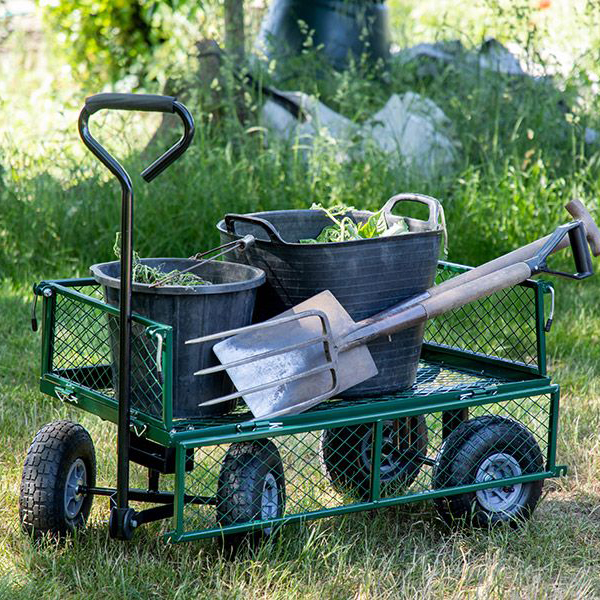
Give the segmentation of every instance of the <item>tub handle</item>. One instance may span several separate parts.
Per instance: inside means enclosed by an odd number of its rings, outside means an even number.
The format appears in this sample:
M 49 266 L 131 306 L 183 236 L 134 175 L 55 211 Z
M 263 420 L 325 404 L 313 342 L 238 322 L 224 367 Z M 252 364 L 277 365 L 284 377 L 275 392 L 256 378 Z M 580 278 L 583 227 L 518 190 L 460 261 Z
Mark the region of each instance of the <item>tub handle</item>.
M 283 244 L 287 244 L 281 237 L 280 235 L 273 225 L 267 220 L 254 216 L 230 213 L 224 216 L 224 220 L 227 231 L 231 234 L 236 234 L 235 229 L 235 222 L 244 222 L 258 227 L 265 231 L 273 243 Z
M 432 197 L 425 195 L 413 193 L 402 193 L 393 196 L 385 203 L 381 210 L 389 227 L 392 223 L 387 219 L 392 216 L 392 211 L 399 202 L 414 202 L 424 204 L 429 207 L 429 216 L 427 221 L 423 221 L 419 219 L 412 219 L 410 220 L 425 223 L 428 230 L 437 230 L 440 219 L 440 215 L 443 214 L 443 209 L 439 201 Z
M 409 217 L 404 217 L 411 231 L 425 231 L 429 230 L 434 231 L 440 229 L 443 231 L 444 244 L 444 253 L 447 257 L 448 249 L 448 237 L 443 207 L 438 200 L 430 196 L 414 193 L 402 193 L 393 196 L 385 203 L 381 210 L 384 216 L 387 226 L 391 225 L 390 217 L 392 216 L 392 211 L 399 202 L 414 202 L 424 204 L 429 207 L 429 215 L 426 221 Z

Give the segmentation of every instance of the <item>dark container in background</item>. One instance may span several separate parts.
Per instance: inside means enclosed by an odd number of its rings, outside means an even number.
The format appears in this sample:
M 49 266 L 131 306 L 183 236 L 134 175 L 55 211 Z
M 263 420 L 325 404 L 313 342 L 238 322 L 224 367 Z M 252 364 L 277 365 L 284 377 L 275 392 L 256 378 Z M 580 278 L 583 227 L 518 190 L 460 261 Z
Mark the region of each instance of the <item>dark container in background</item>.
M 282 59 L 300 54 L 306 41 L 306 35 L 298 22 L 306 23 L 306 29 L 312 33 L 312 47 L 323 46 L 323 52 L 328 61 L 337 69 L 341 70 L 347 67 L 349 55 L 359 60 L 365 53 L 372 62 L 382 58 L 385 62 L 389 57 L 389 20 L 388 9 L 383 0 L 272 0 L 268 12 L 263 21 L 256 45 L 260 51 L 265 52 L 269 58 Z

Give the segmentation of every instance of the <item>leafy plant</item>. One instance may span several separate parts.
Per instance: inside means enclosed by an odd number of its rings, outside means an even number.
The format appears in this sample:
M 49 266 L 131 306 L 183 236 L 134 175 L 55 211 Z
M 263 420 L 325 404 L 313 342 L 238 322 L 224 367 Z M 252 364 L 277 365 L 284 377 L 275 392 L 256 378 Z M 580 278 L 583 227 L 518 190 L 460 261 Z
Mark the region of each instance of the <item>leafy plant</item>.
M 357 223 L 347 215 L 355 208 L 339 204 L 329 208 L 324 207 L 320 204 L 312 204 L 311 210 L 322 210 L 333 221 L 333 225 L 325 227 L 315 239 L 300 239 L 300 243 L 306 244 L 339 242 L 384 237 L 406 233 L 408 229 L 404 219 L 391 226 L 388 226 L 381 209 L 364 221 Z
M 191 39 L 190 28 L 197 31 L 199 14 L 206 2 L 189 0 L 155 0 L 147 2 L 142 0 L 40 0 L 44 18 L 51 31 L 56 34 L 56 43 L 82 80 L 93 78 L 103 81 L 116 81 L 127 75 L 137 75 L 140 80 L 145 78 L 156 79 L 168 63 L 175 64 L 184 58 L 187 51 L 184 40 Z M 159 70 L 153 68 L 157 61 L 161 63 Z

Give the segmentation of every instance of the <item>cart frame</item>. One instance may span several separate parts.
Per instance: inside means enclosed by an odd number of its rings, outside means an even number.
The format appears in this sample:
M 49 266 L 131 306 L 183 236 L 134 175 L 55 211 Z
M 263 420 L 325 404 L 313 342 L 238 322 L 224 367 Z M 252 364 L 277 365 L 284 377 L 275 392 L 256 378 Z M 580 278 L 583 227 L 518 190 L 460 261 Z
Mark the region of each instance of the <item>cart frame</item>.
M 275 422 L 255 420 L 240 407 L 228 416 L 173 420 L 171 328 L 134 314 L 132 318 L 132 365 L 136 361 L 160 380 L 162 394 L 145 405 L 132 398 L 127 428 L 130 432 L 127 459 L 148 467 L 148 489 L 127 488 L 125 496 L 128 500 L 154 503 L 156 507 L 132 512 L 133 528 L 143 523 L 172 517 L 172 528 L 163 535 L 171 541 L 184 541 L 264 529 L 275 525 L 503 487 L 514 486 L 566 474 L 566 467 L 556 464 L 559 400 L 559 389 L 546 374 L 546 323 L 544 295 L 553 293 L 552 285 L 544 281 L 529 281 L 435 319 L 428 323 L 417 382 L 412 389 L 383 397 L 360 400 L 330 400 L 305 413 L 278 418 Z M 35 285 L 35 293 L 43 298 L 41 391 L 117 425 L 120 419 L 115 354 L 105 331 L 119 322 L 119 310 L 102 301 L 97 283 L 90 278 L 45 281 Z M 436 489 L 425 470 L 435 469 L 441 447 L 452 431 L 470 415 L 501 415 L 533 427 L 544 456 L 544 466 L 518 476 Z M 285 469 L 295 472 L 287 498 L 288 511 L 276 518 L 222 524 L 214 518 L 222 459 L 232 444 L 267 439 L 275 443 L 284 456 Z M 371 471 L 364 491 L 358 498 L 339 491 L 327 491 L 330 484 L 317 460 L 323 435 L 353 426 L 369 428 Z M 421 457 L 422 473 L 404 489 L 392 489 L 381 480 L 385 423 L 422 417 L 434 454 Z M 115 488 L 90 487 L 82 491 L 88 494 L 110 496 L 113 509 L 123 480 L 118 480 Z M 470 268 L 440 261 L 438 281 L 457 274 Z M 174 474 L 171 491 L 159 491 L 159 473 Z M 123 533 L 111 528 L 117 538 Z

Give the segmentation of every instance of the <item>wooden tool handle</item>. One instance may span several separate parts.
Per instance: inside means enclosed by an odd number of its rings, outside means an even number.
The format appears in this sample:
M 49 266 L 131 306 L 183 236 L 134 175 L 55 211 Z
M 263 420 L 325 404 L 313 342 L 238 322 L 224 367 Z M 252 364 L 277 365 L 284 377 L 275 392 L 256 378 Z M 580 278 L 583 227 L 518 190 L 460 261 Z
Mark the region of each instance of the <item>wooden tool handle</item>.
M 581 274 L 582 267 L 578 266 L 577 279 L 591 274 L 591 263 L 585 240 L 581 238 L 572 238 L 572 233 L 576 230 L 580 231 L 583 222 L 588 243 L 600 250 L 600 231 L 583 205 L 578 201 L 573 201 L 566 206 L 570 213 L 581 221 L 561 226 L 552 234 L 464 273 L 384 311 L 361 321 L 340 340 L 338 347 L 340 351 L 346 350 L 386 335 L 390 335 L 512 286 L 519 284 L 540 271 L 552 272 L 544 268 L 546 258 L 550 254 L 571 245 L 577 262 L 577 255 L 587 254 L 587 263 Z M 568 275 L 564 273 L 553 272 L 558 275 Z
M 473 281 L 511 265 L 528 260 L 536 255 L 543 247 L 551 236 L 546 236 L 527 245 L 499 257 L 445 281 L 429 289 L 430 296 L 437 296 L 463 285 L 464 284 Z M 569 240 L 565 239 L 561 244 L 559 249 L 566 248 L 569 244 Z
M 431 296 L 436 296 L 469 282 L 515 263 L 528 260 L 536 255 L 542 248 L 551 236 L 546 236 L 523 247 L 497 258 L 430 288 L 429 292 Z M 567 204 L 565 208 L 574 218 L 583 221 L 586 231 L 586 237 L 594 256 L 600 255 L 600 230 L 583 204 L 578 200 L 573 200 Z M 552 252 L 556 252 L 569 246 L 569 238 L 565 237 Z
M 533 272 L 525 262 L 520 262 L 505 267 L 497 271 L 480 277 L 476 280 L 464 283 L 461 286 L 411 304 L 407 303 L 404 307 L 400 306 L 396 311 L 386 311 L 357 323 L 358 327 L 345 336 L 338 347 L 341 352 L 356 346 L 364 344 L 380 337 L 393 334 L 460 307 L 522 282 L 529 278 Z
M 428 320 L 469 303 L 486 297 L 496 292 L 513 286 L 523 282 L 532 275 L 531 269 L 525 262 L 519 262 L 478 278 L 479 279 L 465 283 L 459 287 L 449 290 L 444 293 L 433 296 L 421 302 L 426 311 Z

